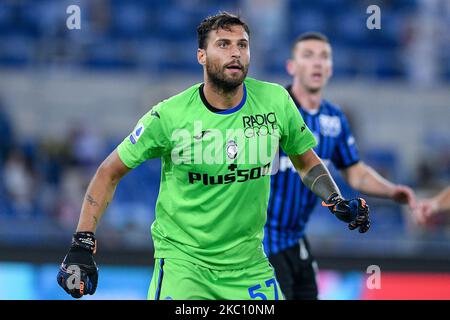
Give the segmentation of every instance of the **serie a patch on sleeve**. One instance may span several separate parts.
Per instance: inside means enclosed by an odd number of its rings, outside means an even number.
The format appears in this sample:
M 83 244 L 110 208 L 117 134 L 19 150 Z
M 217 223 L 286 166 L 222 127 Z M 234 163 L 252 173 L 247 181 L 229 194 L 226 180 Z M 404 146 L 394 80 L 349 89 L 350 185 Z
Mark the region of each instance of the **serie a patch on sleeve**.
M 136 144 L 139 139 L 142 135 L 145 130 L 145 128 L 143 124 L 139 123 L 134 130 L 130 136 L 130 140 L 133 145 Z

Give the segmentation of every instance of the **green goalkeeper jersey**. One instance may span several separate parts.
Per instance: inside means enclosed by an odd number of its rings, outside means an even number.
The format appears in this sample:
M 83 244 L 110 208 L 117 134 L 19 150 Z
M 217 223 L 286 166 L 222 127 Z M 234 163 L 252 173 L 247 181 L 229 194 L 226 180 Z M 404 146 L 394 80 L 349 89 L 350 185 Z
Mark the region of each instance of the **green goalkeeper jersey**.
M 220 111 L 209 105 L 203 94 L 203 84 L 197 84 L 179 94 L 159 103 L 140 119 L 132 133 L 117 147 L 118 155 L 127 167 L 134 168 L 148 159 L 158 157 L 162 158 L 162 169 L 160 189 L 157 201 L 152 232 L 156 258 L 170 258 L 183 259 L 213 269 L 221 270 L 238 269 L 257 263 L 266 258 L 262 245 L 263 233 L 270 188 L 270 175 L 280 146 L 286 154 L 301 154 L 316 145 L 315 138 L 306 125 L 287 91 L 278 85 L 247 78 L 244 82 L 244 94 L 241 103 L 232 109 Z

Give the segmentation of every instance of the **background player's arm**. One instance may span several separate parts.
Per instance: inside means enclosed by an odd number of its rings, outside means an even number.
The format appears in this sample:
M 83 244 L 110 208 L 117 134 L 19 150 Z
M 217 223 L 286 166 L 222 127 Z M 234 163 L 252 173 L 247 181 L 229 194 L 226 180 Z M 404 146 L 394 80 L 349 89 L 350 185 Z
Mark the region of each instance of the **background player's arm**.
M 420 201 L 414 211 L 418 223 L 424 224 L 428 222 L 433 216 L 439 213 L 446 213 L 450 214 L 450 187 L 448 187 L 442 191 L 434 197 L 428 199 L 424 199 Z
M 349 167 L 342 170 L 343 177 L 352 188 L 362 193 L 369 195 L 389 198 L 400 203 L 407 203 L 411 208 L 415 208 L 415 200 L 414 193 L 408 186 L 394 184 L 381 176 L 372 168 L 361 161 Z
M 83 201 L 77 232 L 95 232 L 98 223 L 103 213 L 111 201 L 117 186 L 122 177 L 132 170 L 125 166 L 119 157 L 115 149 L 102 163 L 97 170 L 88 187 Z
M 450 187 L 448 187 L 440 193 L 432 199 L 432 200 L 436 202 L 437 206 L 437 211 L 448 212 L 450 212 Z

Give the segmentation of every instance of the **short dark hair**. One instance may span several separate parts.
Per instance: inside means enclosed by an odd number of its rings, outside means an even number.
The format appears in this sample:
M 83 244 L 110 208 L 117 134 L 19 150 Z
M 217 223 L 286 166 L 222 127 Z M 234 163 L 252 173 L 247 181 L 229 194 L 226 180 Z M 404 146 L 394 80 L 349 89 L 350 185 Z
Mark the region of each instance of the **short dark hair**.
M 297 44 L 300 42 L 308 40 L 317 40 L 322 41 L 326 43 L 330 44 L 328 37 L 322 33 L 318 32 L 306 32 L 301 34 L 295 39 L 295 40 L 292 45 L 291 51 L 294 52 L 294 50 Z
M 230 27 L 235 25 L 242 26 L 248 35 L 250 36 L 250 31 L 248 25 L 238 16 L 223 11 L 213 16 L 206 17 L 197 28 L 198 44 L 199 49 L 206 49 L 206 42 L 208 35 L 210 31 L 219 29 L 230 30 Z

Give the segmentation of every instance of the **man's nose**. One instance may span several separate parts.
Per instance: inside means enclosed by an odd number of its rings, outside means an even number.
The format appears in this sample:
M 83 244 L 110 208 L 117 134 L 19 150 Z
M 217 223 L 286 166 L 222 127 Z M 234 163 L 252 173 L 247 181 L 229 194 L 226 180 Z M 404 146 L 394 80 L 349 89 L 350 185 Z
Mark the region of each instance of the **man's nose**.
M 317 58 L 313 60 L 313 67 L 318 68 L 322 68 L 324 64 L 325 63 L 321 60 L 323 59 Z
M 240 58 L 240 51 L 238 47 L 239 46 L 232 46 L 231 50 L 231 54 L 233 58 Z
M 326 60 L 319 56 L 316 56 L 313 60 L 313 64 L 319 66 L 324 66 L 326 62 Z

